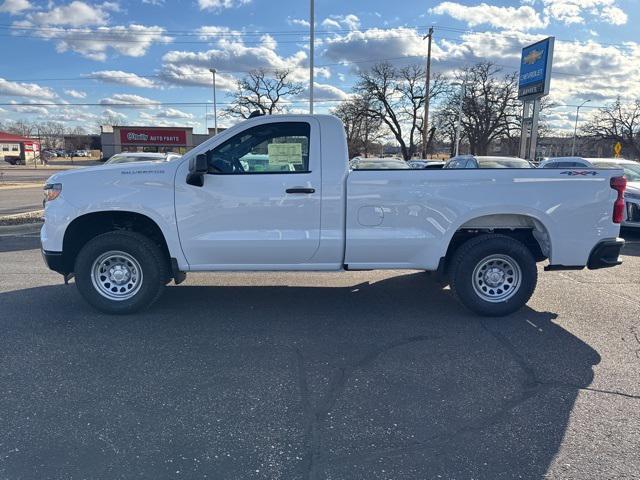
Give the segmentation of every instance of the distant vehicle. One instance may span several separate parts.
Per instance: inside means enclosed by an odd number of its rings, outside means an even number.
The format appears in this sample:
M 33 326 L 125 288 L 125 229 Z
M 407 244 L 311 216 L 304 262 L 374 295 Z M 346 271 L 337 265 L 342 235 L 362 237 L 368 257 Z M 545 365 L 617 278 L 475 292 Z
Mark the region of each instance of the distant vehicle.
M 58 156 L 55 150 L 44 150 L 43 153 L 43 155 L 45 155 L 49 157 L 50 158 L 54 158 Z
M 168 161 L 181 156 L 173 153 L 137 152 L 121 152 L 109 158 L 104 164 L 116 164 L 138 162 L 159 162 Z
M 576 168 L 580 169 L 591 168 L 622 168 L 627 182 L 627 188 L 625 192 L 626 218 L 622 225 L 623 227 L 632 228 L 640 228 L 640 163 L 634 161 L 618 158 L 594 158 L 572 157 L 557 157 L 555 158 L 550 158 L 540 164 L 539 168 Z
M 76 157 L 89 157 L 90 155 L 88 151 L 86 150 L 77 150 L 73 152 L 72 151 L 71 156 Z
M 417 160 L 411 160 L 406 163 L 413 169 L 439 169 L 443 168 L 446 162 L 438 160 L 428 160 L 421 159 Z
M 371 170 L 404 169 L 410 169 L 409 165 L 403 160 L 396 158 L 391 158 L 371 157 L 367 158 L 359 157 L 354 157 L 350 162 L 350 168 L 353 170 Z
M 486 156 L 464 155 L 460 155 L 451 158 L 446 163 L 443 168 L 448 169 L 462 169 L 469 168 L 474 169 L 478 168 L 483 169 L 510 168 L 508 169 L 531 168 L 536 168 L 529 161 L 514 157 Z

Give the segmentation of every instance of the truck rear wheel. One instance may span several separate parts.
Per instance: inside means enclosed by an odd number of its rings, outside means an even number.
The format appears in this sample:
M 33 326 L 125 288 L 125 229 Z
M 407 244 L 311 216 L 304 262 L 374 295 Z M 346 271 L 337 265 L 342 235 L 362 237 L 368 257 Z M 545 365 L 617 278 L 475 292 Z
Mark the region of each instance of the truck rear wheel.
M 537 282 L 537 271 L 535 259 L 527 247 L 522 243 L 506 235 L 488 234 L 476 237 L 463 244 L 454 254 L 450 268 L 451 288 L 462 303 L 471 310 L 483 316 L 504 316 L 519 310 L 531 298 Z
M 90 305 L 103 312 L 113 314 L 124 314 L 133 313 L 149 306 L 158 299 L 163 290 L 168 273 L 167 263 L 160 248 L 148 238 L 136 232 L 117 231 L 103 234 L 91 239 L 81 250 L 76 259 L 75 266 L 75 279 L 77 287 L 82 296 Z

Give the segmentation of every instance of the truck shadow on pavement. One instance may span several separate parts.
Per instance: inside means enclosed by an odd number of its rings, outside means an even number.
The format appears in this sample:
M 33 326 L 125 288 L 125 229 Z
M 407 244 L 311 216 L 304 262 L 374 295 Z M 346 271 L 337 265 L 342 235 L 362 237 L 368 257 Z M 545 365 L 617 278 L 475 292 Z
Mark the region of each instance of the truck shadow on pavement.
M 1 350 L 4 354 L 0 407 L 5 414 L 0 430 L 0 444 L 15 449 L 0 460 L 0 472 L 9 478 L 96 477 L 174 478 L 177 472 L 189 478 L 305 478 L 375 479 L 380 478 L 543 478 L 560 447 L 577 393 L 589 387 L 600 356 L 593 348 L 554 322 L 556 314 L 525 309 L 504 319 L 482 319 L 468 313 L 421 272 L 346 287 L 314 286 L 187 286 L 168 288 L 163 298 L 149 312 L 127 317 L 111 317 L 92 312 L 71 287 L 51 286 L 0 294 L 0 303 L 12 316 L 4 317 Z

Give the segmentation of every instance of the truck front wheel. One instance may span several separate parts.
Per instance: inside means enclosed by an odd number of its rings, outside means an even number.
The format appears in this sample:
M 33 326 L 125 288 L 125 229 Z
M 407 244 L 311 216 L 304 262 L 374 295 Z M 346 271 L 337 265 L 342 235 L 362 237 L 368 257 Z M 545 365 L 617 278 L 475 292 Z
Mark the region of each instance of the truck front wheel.
M 502 316 L 515 312 L 525 305 L 533 293 L 537 282 L 537 271 L 535 259 L 527 247 L 522 243 L 506 235 L 489 234 L 476 237 L 463 244 L 454 254 L 450 268 L 451 288 L 456 295 L 467 308 L 483 316 Z
M 116 231 L 99 235 L 86 243 L 77 256 L 75 263 L 75 279 L 77 287 L 82 296 L 90 305 L 103 312 L 111 314 L 124 314 L 133 313 L 147 307 L 159 298 L 165 285 L 165 281 L 168 276 L 167 263 L 160 248 L 148 238 L 136 232 L 124 231 Z

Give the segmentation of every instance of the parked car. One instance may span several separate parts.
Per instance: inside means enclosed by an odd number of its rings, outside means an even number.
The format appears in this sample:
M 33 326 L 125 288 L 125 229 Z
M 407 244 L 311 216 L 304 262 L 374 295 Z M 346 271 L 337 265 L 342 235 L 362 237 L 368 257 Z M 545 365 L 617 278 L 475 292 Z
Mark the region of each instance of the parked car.
M 211 138 L 174 161 L 102 166 L 59 172 L 48 179 L 45 188 L 45 220 L 41 232 L 43 258 L 51 269 L 74 279 L 79 292 L 91 306 L 114 315 L 134 312 L 153 304 L 172 277 L 179 284 L 190 271 L 322 271 L 392 269 L 418 269 L 445 274 L 457 299 L 480 315 L 501 316 L 515 311 L 526 303 L 534 291 L 538 276 L 536 262 L 548 259 L 546 270 L 596 268 L 617 266 L 624 240 L 618 238 L 624 211 L 625 180 L 621 169 L 602 169 L 595 172 L 604 181 L 588 182 L 557 169 L 507 168 L 417 170 L 349 170 L 345 128 L 338 118 L 328 115 L 259 116 L 236 125 Z M 294 170 L 247 172 L 242 163 L 247 155 L 268 154 L 268 165 L 293 166 Z
M 89 157 L 90 155 L 88 151 L 86 150 L 75 150 L 77 151 L 73 151 L 71 154 L 72 157 Z
M 438 160 L 425 160 L 421 159 L 419 160 L 409 160 L 407 163 L 410 168 L 417 169 L 439 169 L 443 168 L 446 162 Z
M 558 157 L 551 158 L 542 163 L 539 168 L 574 168 L 581 169 L 604 168 L 621 168 L 627 181 L 627 188 L 625 192 L 626 214 L 625 220 L 622 224 L 623 227 L 632 228 L 640 228 L 640 163 L 634 161 L 618 158 L 594 158 L 572 157 Z
M 168 161 L 180 157 L 180 155 L 172 153 L 139 152 L 121 152 L 110 157 L 104 164 L 116 164 L 138 162 L 159 162 Z
M 476 169 L 513 168 L 535 168 L 532 163 L 526 160 L 514 157 L 485 156 L 465 155 L 461 155 L 453 157 L 447 161 L 443 168 L 448 169 L 462 169 L 467 168 Z
M 368 170 L 391 169 L 410 169 L 409 165 L 403 160 L 396 158 L 370 157 L 365 158 L 363 157 L 354 157 L 350 162 L 350 168 L 354 170 Z

